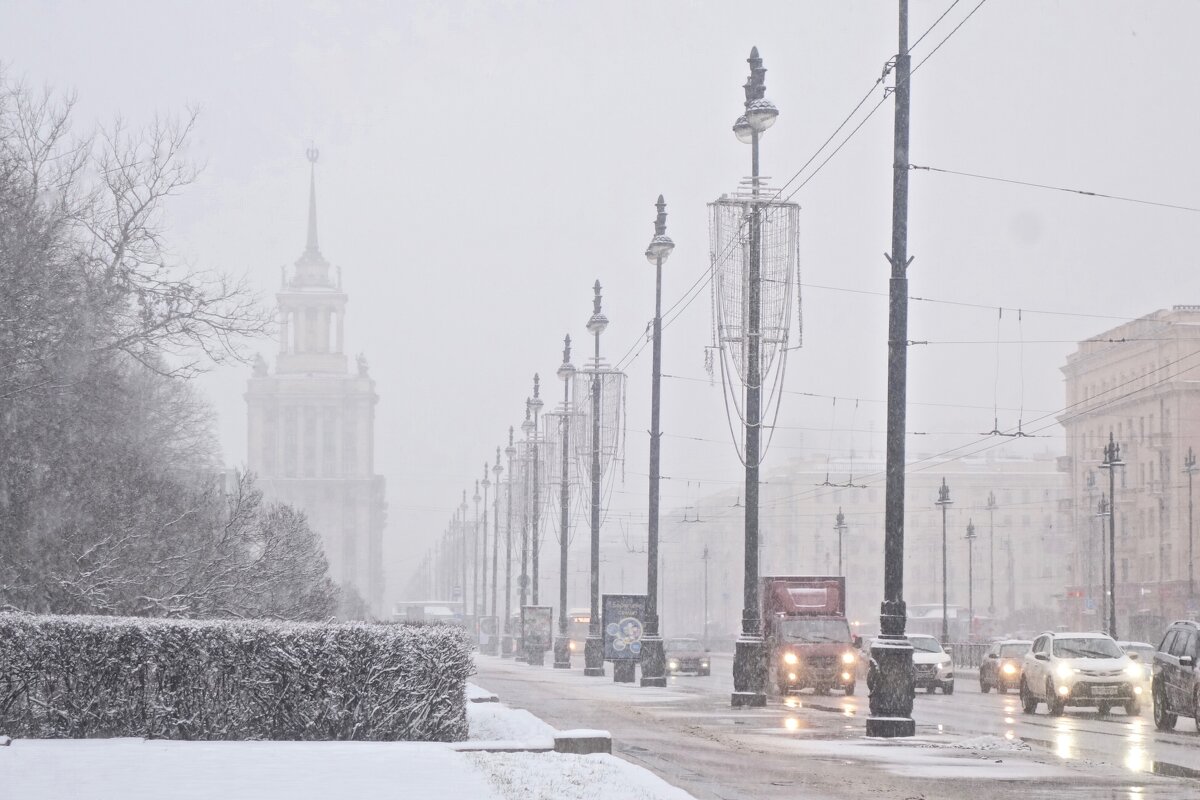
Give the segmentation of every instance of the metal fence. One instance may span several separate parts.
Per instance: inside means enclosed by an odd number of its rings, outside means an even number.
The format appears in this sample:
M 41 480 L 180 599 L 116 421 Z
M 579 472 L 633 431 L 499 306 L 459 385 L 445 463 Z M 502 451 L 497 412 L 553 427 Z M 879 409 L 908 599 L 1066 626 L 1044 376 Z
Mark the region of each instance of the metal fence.
M 958 642 L 952 642 L 945 646 L 956 667 L 967 668 L 977 668 L 981 665 L 984 655 L 990 647 L 990 643 Z

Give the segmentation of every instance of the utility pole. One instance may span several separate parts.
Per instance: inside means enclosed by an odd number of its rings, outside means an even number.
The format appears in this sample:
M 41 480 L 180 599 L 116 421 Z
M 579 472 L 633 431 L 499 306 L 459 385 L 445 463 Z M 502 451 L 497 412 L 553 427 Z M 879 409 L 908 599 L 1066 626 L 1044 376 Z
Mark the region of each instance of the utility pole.
M 1196 458 L 1193 449 L 1190 445 L 1188 452 L 1184 460 L 1184 467 L 1183 471 L 1188 477 L 1188 513 L 1189 553 L 1188 570 L 1189 614 L 1193 613 L 1195 597 L 1194 564 L 1193 493 L 1193 475 L 1197 471 Z
M 947 523 L 946 514 L 948 506 L 953 502 L 950 498 L 950 491 L 944 477 L 939 491 L 939 495 L 934 505 L 940 506 L 942 514 L 942 645 L 949 644 L 948 609 L 948 567 L 947 544 Z
M 889 304 L 887 435 L 885 500 L 884 593 L 880 616 L 880 637 L 871 649 L 872 664 L 868 676 L 870 715 L 866 722 L 866 735 L 890 738 L 915 735 L 915 723 L 912 717 L 914 687 L 912 667 L 913 648 L 905 637 L 906 605 L 903 596 L 904 539 L 904 480 L 906 409 L 908 267 L 910 262 L 907 249 L 910 91 L 910 58 L 908 50 L 908 1 L 899 0 L 898 53 L 896 57 L 893 184 L 892 251 L 887 257 L 891 267 Z
M 848 527 L 845 523 L 844 515 L 841 507 L 839 507 L 834 528 L 838 536 L 838 576 L 844 576 L 843 565 L 843 536 Z
M 988 610 L 989 616 L 994 620 L 996 611 L 995 602 L 994 544 L 994 512 L 998 508 L 994 491 L 989 491 L 986 508 L 989 513 L 989 605 Z
M 461 556 L 462 560 L 461 569 L 462 585 L 461 598 L 461 604 L 464 627 L 470 628 L 467 601 L 467 571 L 468 567 L 467 546 L 467 534 L 466 513 L 468 508 L 466 488 L 462 493 L 462 499 L 458 511 L 458 526 L 461 538 Z
M 1117 640 L 1116 607 L 1115 532 L 1116 513 L 1115 490 L 1115 473 L 1117 468 L 1125 466 L 1124 462 L 1120 460 L 1120 446 L 1115 443 L 1113 434 L 1110 430 L 1110 440 L 1104 451 L 1104 459 L 1099 468 L 1109 470 L 1109 480 L 1110 484 L 1109 493 L 1110 499 L 1109 536 L 1109 583 L 1112 593 L 1111 601 L 1109 605 L 1109 628 L 1108 635 Z

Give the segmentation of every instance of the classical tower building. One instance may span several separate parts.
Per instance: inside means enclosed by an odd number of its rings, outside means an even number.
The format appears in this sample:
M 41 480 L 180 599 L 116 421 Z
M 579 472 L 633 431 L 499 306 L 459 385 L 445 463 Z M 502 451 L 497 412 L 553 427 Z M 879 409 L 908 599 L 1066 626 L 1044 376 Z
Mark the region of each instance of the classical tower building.
M 364 356 L 359 355 L 352 371 L 344 350 L 343 321 L 348 298 L 342 290 L 340 267 L 334 276 L 318 245 L 315 187 L 316 149 L 309 149 L 310 189 L 306 248 L 291 271 L 282 267 L 281 286 L 277 296 L 281 340 L 273 375 L 264 359 L 258 356 L 245 396 L 248 407 L 248 465 L 269 500 L 291 504 L 305 511 L 314 530 L 321 534 L 333 579 L 345 588 L 354 588 L 377 618 L 383 613 L 382 534 L 385 523 L 384 478 L 374 473 L 374 408 L 379 399 Z

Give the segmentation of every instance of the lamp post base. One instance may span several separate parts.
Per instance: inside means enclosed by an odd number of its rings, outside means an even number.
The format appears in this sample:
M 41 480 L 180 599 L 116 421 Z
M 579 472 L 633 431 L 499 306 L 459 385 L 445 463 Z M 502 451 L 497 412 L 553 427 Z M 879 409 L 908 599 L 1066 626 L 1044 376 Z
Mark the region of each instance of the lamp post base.
M 603 640 L 598 636 L 589 635 L 585 643 L 585 665 L 584 672 L 585 676 L 602 677 L 605 673 L 603 653 Z
M 554 659 L 553 666 L 557 669 L 568 669 L 571 667 L 570 652 L 570 640 L 563 634 L 556 638 L 554 645 Z
M 765 683 L 766 679 L 766 646 L 761 636 L 744 633 L 735 644 L 735 655 L 733 665 L 734 691 L 731 696 L 731 707 L 762 707 L 766 705 Z
M 524 662 L 532 666 L 543 666 L 545 653 L 540 647 L 525 650 L 527 651 L 523 660 Z
M 512 636 L 504 635 L 501 640 L 500 654 L 501 658 L 513 658 L 515 654 L 513 644 Z
M 665 657 L 662 637 L 656 636 L 643 636 L 641 641 L 640 660 L 642 671 L 642 675 L 640 683 L 641 687 L 665 687 L 667 683 L 665 672 Z
M 875 640 L 871 648 L 871 661 L 867 678 L 870 714 L 866 721 L 866 736 L 886 738 L 907 737 L 915 735 L 915 723 L 912 717 L 913 701 L 915 690 L 913 678 L 913 647 L 903 635 L 889 635 Z
M 627 683 L 634 683 L 636 679 L 636 670 L 637 662 L 632 660 L 621 660 L 614 661 L 613 672 L 613 678 L 614 682 Z

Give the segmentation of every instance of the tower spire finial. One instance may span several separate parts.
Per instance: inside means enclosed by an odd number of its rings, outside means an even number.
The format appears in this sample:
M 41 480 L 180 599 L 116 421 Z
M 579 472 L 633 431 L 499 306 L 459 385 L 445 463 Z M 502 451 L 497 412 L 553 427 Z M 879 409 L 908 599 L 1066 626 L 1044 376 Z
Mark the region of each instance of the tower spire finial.
M 319 254 L 315 188 L 315 165 L 319 158 L 319 150 L 314 146 L 310 144 L 306 151 L 306 156 L 310 163 L 310 190 L 306 250 L 306 254 Z

